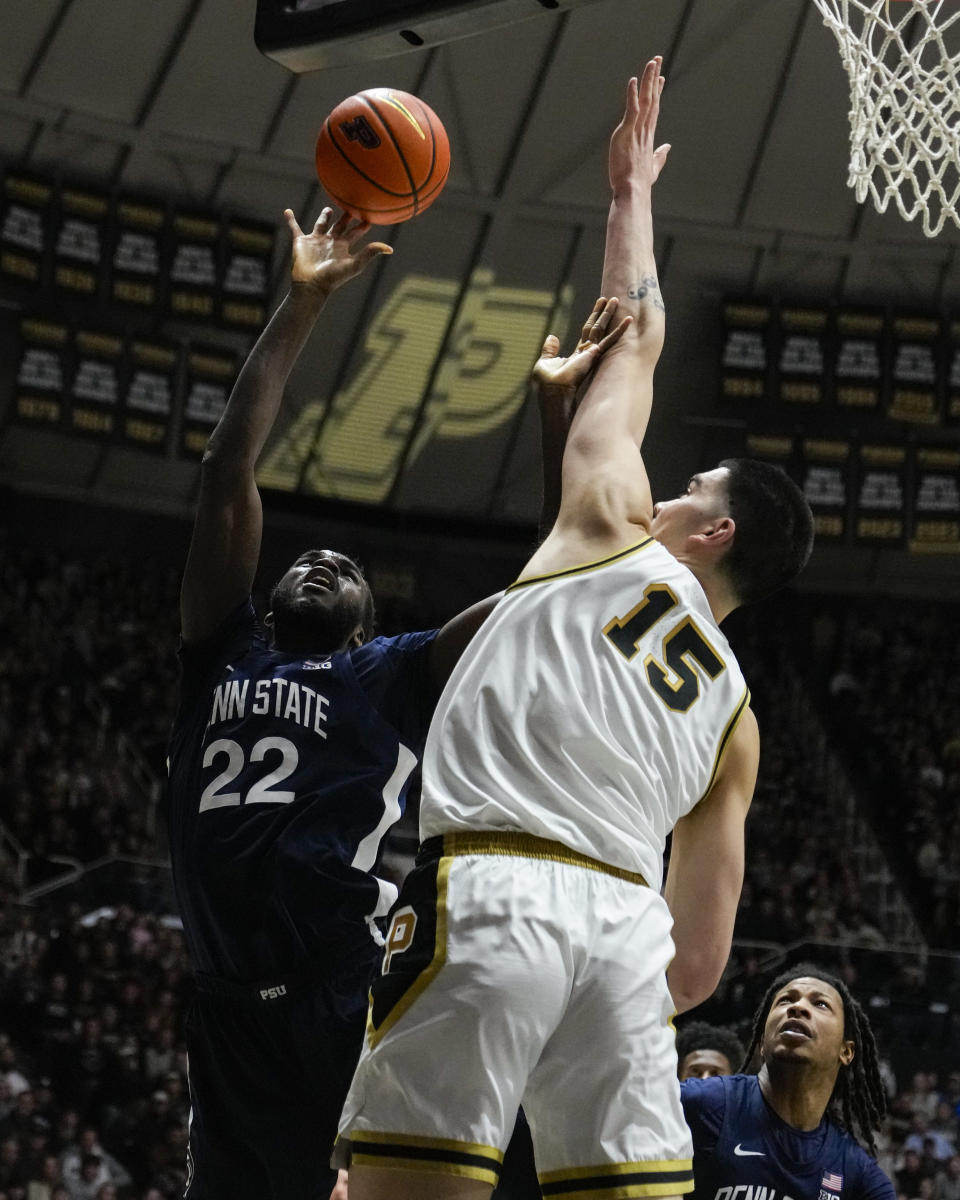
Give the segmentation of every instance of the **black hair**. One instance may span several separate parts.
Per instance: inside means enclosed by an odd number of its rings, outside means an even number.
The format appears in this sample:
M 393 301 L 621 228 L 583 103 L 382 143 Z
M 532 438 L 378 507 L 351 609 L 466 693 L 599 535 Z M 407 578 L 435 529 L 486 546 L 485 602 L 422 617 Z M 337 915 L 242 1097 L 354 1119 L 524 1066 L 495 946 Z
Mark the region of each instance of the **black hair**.
M 741 1069 L 745 1070 L 761 1046 L 765 1024 L 775 996 L 786 984 L 801 977 L 811 977 L 830 985 L 842 999 L 844 1018 L 844 1037 L 854 1042 L 854 1058 L 849 1065 L 840 1069 L 827 1106 L 828 1114 L 864 1145 L 871 1155 L 876 1156 L 875 1134 L 887 1110 L 887 1100 L 881 1076 L 876 1042 L 866 1014 L 842 980 L 812 963 L 801 963 L 777 976 L 770 985 L 755 1013 L 751 1037 Z
M 800 488 L 779 466 L 764 461 L 746 458 L 729 458 L 718 464 L 729 472 L 727 487 L 730 514 L 736 526 L 732 545 L 723 561 L 723 568 L 730 579 L 741 603 L 755 602 L 789 584 L 800 572 L 809 558 L 813 543 L 813 517 L 808 503 Z
M 730 1028 L 723 1026 L 717 1026 L 701 1021 L 690 1021 L 678 1028 L 676 1036 L 676 1049 L 680 1068 L 687 1056 L 698 1049 L 710 1049 L 725 1055 L 734 1071 L 743 1058 L 745 1051 L 740 1040 Z

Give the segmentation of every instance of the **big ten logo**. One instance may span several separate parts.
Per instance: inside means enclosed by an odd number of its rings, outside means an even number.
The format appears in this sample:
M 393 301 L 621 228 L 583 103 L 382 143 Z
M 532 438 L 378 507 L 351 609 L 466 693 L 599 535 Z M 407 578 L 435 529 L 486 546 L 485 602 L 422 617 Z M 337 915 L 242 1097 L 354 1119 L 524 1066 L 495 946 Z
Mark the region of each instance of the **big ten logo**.
M 492 271 L 478 268 L 473 274 L 445 345 L 444 336 L 457 305 L 460 287 L 457 281 L 415 276 L 405 278 L 385 303 L 366 334 L 363 360 L 354 378 L 328 404 L 323 396 L 308 400 L 290 426 L 275 437 L 257 474 L 261 484 L 285 490 L 300 490 L 368 503 L 382 502 L 390 492 L 402 460 L 409 466 L 432 438 L 468 439 L 492 431 L 515 415 L 526 397 L 531 365 L 547 331 L 563 335 L 569 323 L 573 292 L 567 285 L 557 295 L 550 291 L 496 286 Z M 418 428 L 408 453 L 406 449 L 416 422 Z
M 382 968 L 382 975 L 388 975 L 393 955 L 406 951 L 412 944 L 417 923 L 417 915 L 410 906 L 406 906 L 394 912 L 385 941 L 385 947 Z
M 381 145 L 381 139 L 363 114 L 350 120 L 341 122 L 339 127 L 344 136 L 351 142 L 357 142 L 366 149 L 374 149 Z

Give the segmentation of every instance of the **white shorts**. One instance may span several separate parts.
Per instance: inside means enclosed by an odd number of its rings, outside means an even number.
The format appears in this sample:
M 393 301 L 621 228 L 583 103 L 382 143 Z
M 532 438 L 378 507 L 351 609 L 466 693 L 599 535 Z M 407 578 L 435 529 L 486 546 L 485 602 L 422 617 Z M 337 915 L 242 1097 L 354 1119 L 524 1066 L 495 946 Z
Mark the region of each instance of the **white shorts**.
M 692 1145 L 681 1107 L 667 970 L 673 951 L 670 915 L 664 901 L 637 876 L 595 862 L 554 843 L 519 834 L 454 834 L 427 840 L 401 892 L 388 933 L 382 974 L 372 987 L 365 1046 L 342 1114 L 335 1161 L 459 1175 L 495 1184 L 520 1103 L 530 1123 L 543 1195 L 569 1194 L 574 1179 L 578 1196 L 665 1196 L 693 1190 Z

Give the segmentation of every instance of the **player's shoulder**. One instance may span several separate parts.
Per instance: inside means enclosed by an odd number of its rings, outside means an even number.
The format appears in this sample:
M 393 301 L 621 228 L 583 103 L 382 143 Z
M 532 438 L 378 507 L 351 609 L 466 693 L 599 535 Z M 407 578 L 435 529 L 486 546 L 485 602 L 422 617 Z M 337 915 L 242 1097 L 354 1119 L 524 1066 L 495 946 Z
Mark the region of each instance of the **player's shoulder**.
M 599 569 L 633 556 L 636 551 L 647 550 L 646 558 L 667 553 L 642 524 L 622 522 L 615 528 L 606 528 L 592 536 L 580 529 L 564 526 L 559 523 L 527 562 L 516 582 L 523 584 Z
M 715 1107 L 724 1104 L 728 1096 L 733 1095 L 740 1097 L 748 1096 L 758 1088 L 757 1077 L 753 1075 L 726 1075 L 703 1078 L 689 1078 L 680 1082 L 681 1096 L 684 1107 Z
M 354 664 L 369 662 L 379 659 L 386 659 L 416 654 L 430 646 L 440 631 L 435 628 L 426 630 L 395 635 L 384 635 L 378 636 L 348 652 Z

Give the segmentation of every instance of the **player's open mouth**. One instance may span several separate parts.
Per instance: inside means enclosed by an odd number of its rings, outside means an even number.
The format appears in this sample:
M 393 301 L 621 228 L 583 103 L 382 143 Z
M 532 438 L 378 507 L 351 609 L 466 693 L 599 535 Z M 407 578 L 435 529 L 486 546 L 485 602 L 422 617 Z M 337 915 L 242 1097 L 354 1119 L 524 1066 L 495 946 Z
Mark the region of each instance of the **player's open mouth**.
M 811 1034 L 808 1028 L 799 1021 L 791 1020 L 783 1024 L 778 1031 L 780 1036 L 787 1036 L 791 1038 L 810 1038 Z
M 303 588 L 319 588 L 330 591 L 334 590 L 336 586 L 336 579 L 332 572 L 326 568 L 320 567 L 316 567 L 312 569 L 308 578 L 304 580 Z

